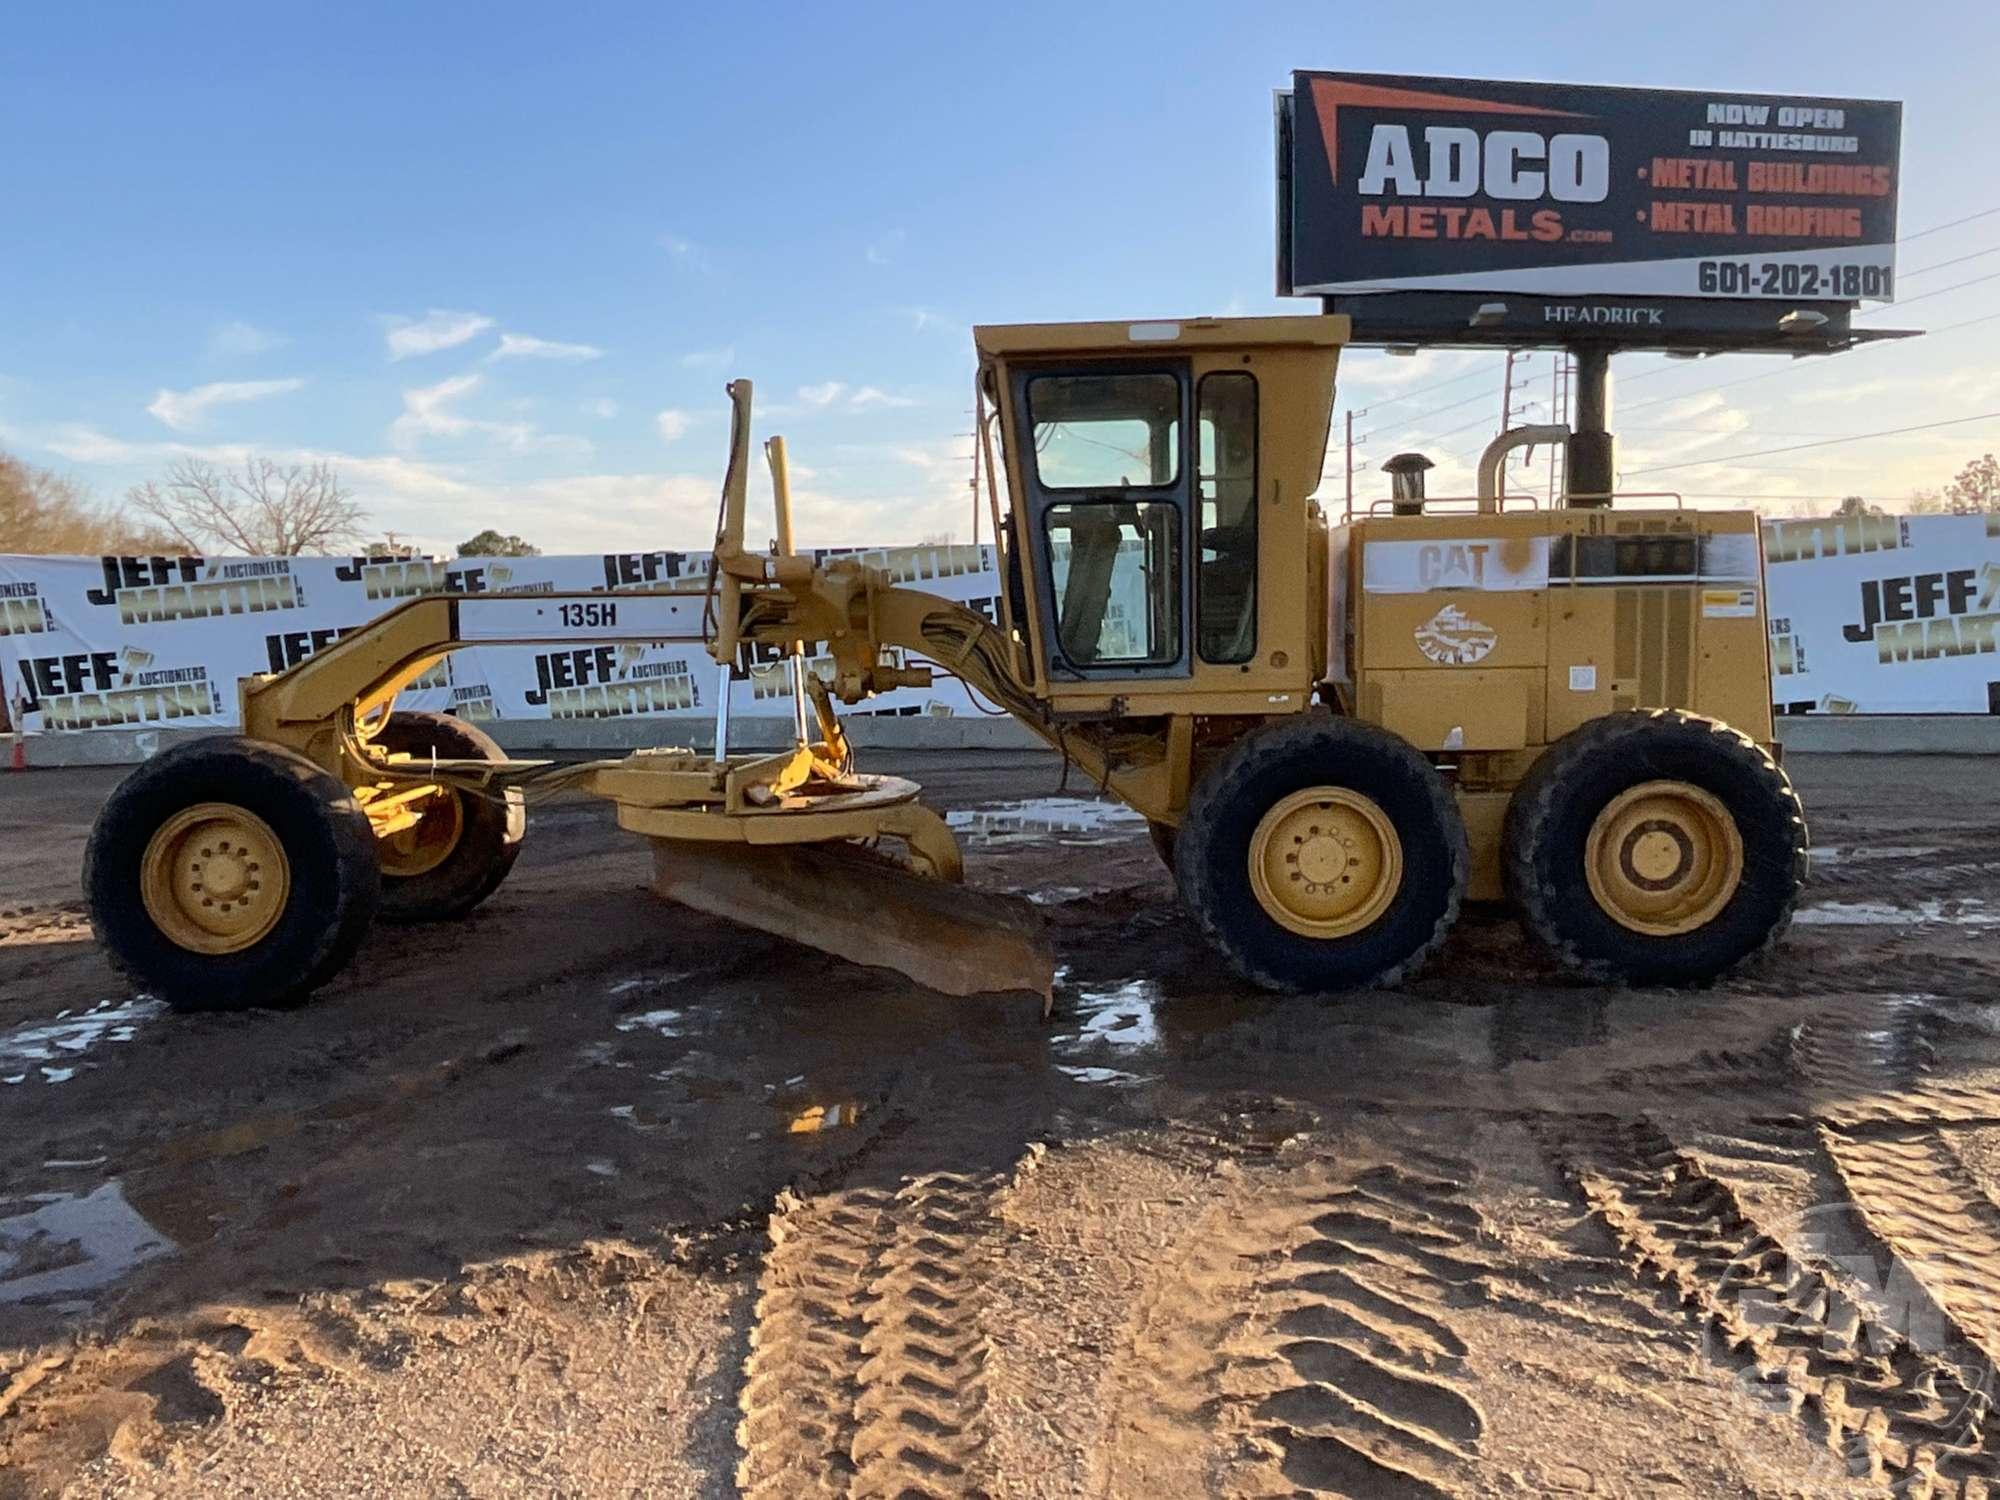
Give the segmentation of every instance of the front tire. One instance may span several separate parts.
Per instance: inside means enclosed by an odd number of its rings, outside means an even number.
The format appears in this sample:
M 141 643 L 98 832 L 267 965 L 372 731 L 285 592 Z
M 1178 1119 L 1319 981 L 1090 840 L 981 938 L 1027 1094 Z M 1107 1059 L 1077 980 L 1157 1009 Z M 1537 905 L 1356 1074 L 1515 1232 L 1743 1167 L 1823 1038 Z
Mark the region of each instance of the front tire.
M 1531 937 L 1565 968 L 1598 981 L 1679 986 L 1708 982 L 1770 947 L 1788 927 L 1807 873 L 1808 839 L 1802 807 L 1786 773 L 1761 746 L 1725 723 L 1677 709 L 1615 713 L 1587 723 L 1550 747 L 1533 766 L 1509 803 L 1503 839 L 1506 886 Z
M 515 864 L 525 833 L 525 810 L 521 791 L 513 787 L 487 795 L 446 786 L 428 800 L 417 826 L 384 839 L 379 852 L 383 871 L 381 917 L 399 924 L 461 920 L 496 890 Z M 421 711 L 396 711 L 374 737 L 374 743 L 390 753 L 406 753 L 421 764 L 432 758 L 498 761 L 507 759 L 501 747 L 479 728 L 447 715 Z
M 348 963 L 359 945 L 379 904 L 380 880 L 370 822 L 345 785 L 297 752 L 238 736 L 210 736 L 155 756 L 124 780 L 101 809 L 85 851 L 83 882 L 94 934 L 114 965 L 138 987 L 182 1011 L 232 1010 L 300 1001 Z
M 1208 939 L 1243 977 L 1267 989 L 1318 992 L 1397 984 L 1438 949 L 1459 913 L 1470 868 L 1467 835 L 1454 798 L 1436 769 L 1408 743 L 1376 726 L 1343 717 L 1317 717 L 1276 723 L 1242 738 L 1197 786 L 1176 840 L 1176 875 L 1181 897 Z

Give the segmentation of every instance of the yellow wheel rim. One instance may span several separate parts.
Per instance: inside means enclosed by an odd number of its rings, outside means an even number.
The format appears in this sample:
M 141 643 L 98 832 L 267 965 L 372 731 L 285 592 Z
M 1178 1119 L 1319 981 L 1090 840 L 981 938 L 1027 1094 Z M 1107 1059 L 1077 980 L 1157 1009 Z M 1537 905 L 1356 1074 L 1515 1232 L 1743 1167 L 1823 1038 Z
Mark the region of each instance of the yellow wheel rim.
M 1248 862 L 1253 890 L 1264 912 L 1289 931 L 1315 939 L 1340 938 L 1362 930 L 1382 916 L 1400 888 L 1403 870 L 1401 841 L 1387 816 L 1371 798 L 1345 788 L 1322 786 L 1295 792 L 1274 805 L 1260 820 L 1250 839 Z
M 464 816 L 461 795 L 452 788 L 442 788 L 424 801 L 416 823 L 378 840 L 378 855 L 384 876 L 407 878 L 424 874 L 440 865 L 456 848 L 463 834 Z
M 1590 892 L 1604 912 L 1626 928 L 1649 936 L 1674 936 L 1694 931 L 1714 919 L 1738 889 L 1744 870 L 1743 842 L 1735 821 L 1719 799 L 1701 788 L 1679 781 L 1663 780 L 1639 784 L 1616 797 L 1596 818 L 1587 837 L 1584 859 Z
M 290 875 L 288 858 L 272 828 L 255 814 L 234 804 L 212 802 L 189 806 L 165 822 L 150 839 L 141 861 L 141 901 L 157 929 L 178 946 L 201 954 L 220 955 L 244 951 L 263 939 L 276 925 L 288 902 Z

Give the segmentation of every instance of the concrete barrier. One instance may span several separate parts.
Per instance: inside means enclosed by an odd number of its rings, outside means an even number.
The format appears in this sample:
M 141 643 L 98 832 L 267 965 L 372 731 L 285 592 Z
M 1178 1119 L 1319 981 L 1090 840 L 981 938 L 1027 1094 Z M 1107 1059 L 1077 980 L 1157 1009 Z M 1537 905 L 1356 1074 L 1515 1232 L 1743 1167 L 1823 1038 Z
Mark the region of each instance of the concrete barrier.
M 2000 716 L 1803 715 L 1778 718 L 1777 735 L 1789 753 L 2000 754 Z M 703 750 L 712 748 L 711 721 L 629 718 L 597 720 L 493 720 L 481 725 L 509 752 L 524 758 L 614 756 L 647 746 L 678 745 Z M 930 750 L 1015 750 L 1041 748 L 1044 742 L 1012 718 L 858 715 L 841 719 L 857 749 Z M 161 729 L 102 730 L 28 736 L 27 751 L 30 767 L 137 765 L 160 750 L 214 731 Z M 792 730 L 790 718 L 762 717 L 734 720 L 730 743 L 743 750 L 783 748 Z
M 713 748 L 713 721 L 628 718 L 599 720 L 489 720 L 480 724 L 507 752 L 523 758 L 611 757 L 652 746 L 684 746 L 705 751 Z M 916 715 L 862 715 L 843 716 L 841 722 L 856 749 L 935 750 L 1015 750 L 1041 748 L 1044 742 L 1012 718 Z M 183 742 L 226 730 L 157 728 L 153 729 L 111 729 L 27 736 L 29 767 L 132 765 Z M 744 750 L 779 749 L 789 743 L 793 723 L 789 717 L 757 717 L 732 720 L 731 747 Z
M 2000 754 L 2000 715 L 1812 715 L 1781 716 L 1776 720 L 1777 738 L 1790 753 L 1842 753 L 1983 755 Z

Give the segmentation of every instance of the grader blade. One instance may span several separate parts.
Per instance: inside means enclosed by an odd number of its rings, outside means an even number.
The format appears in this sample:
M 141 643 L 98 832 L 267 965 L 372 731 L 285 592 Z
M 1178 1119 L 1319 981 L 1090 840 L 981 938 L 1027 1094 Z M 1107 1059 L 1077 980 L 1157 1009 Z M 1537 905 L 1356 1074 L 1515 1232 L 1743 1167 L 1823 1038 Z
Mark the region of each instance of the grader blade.
M 858 964 L 890 968 L 931 989 L 954 996 L 1027 990 L 1041 996 L 1046 1010 L 1052 995 L 1053 957 L 1042 935 L 1039 915 L 1027 901 L 909 873 L 865 851 L 826 845 L 764 844 L 656 838 L 654 889 L 669 900 L 816 948 Z

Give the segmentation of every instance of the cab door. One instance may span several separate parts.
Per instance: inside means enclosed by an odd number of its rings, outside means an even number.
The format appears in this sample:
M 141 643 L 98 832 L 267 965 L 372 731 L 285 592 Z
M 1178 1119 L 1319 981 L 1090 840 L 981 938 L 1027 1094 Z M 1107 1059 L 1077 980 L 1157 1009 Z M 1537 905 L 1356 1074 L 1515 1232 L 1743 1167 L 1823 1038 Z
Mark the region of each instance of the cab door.
M 1189 370 L 1185 361 L 1133 362 L 1033 366 L 1015 371 L 1012 391 L 1026 503 L 1027 537 L 1034 559 L 1034 600 L 1048 681 L 1187 677 L 1190 671 L 1192 561 L 1188 542 L 1193 480 Z

